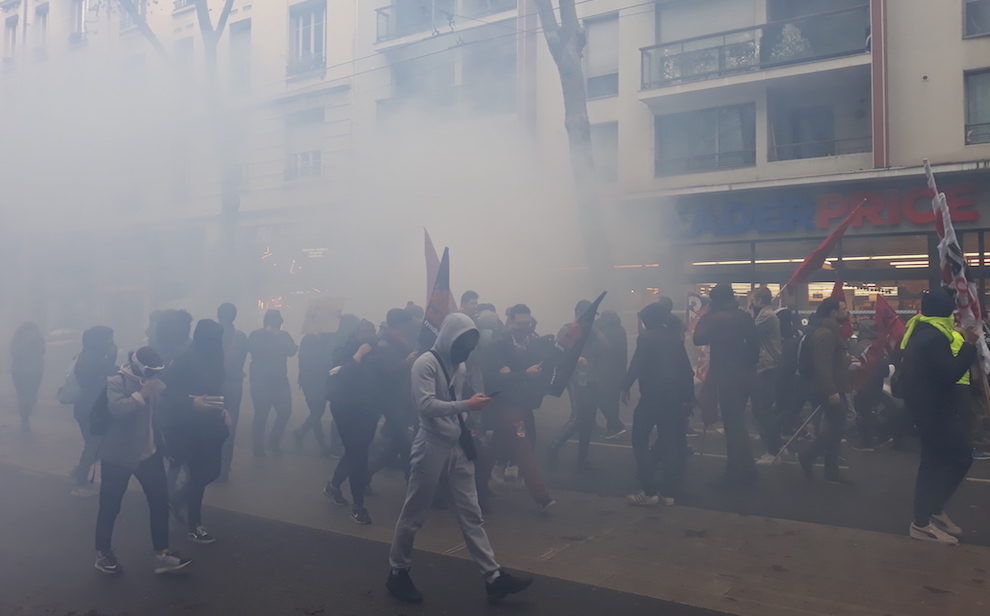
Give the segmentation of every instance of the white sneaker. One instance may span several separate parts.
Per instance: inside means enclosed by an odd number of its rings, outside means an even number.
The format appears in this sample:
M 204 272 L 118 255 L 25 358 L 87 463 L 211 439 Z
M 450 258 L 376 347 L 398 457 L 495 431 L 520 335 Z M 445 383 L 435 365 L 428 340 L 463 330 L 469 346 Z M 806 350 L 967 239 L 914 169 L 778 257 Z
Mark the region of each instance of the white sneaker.
M 910 526 L 909 534 L 910 538 L 926 541 L 939 543 L 947 545 L 958 545 L 959 539 L 947 533 L 930 522 L 927 526 L 921 527 L 913 523 Z
M 944 513 L 933 515 L 931 517 L 931 521 L 933 525 L 950 535 L 957 537 L 959 537 L 963 534 L 963 530 L 957 525 Z
M 660 501 L 666 506 L 674 506 L 676 503 L 675 498 L 661 495 L 659 495 Z
M 504 477 L 505 481 L 517 481 L 519 478 L 519 471 L 518 466 L 512 465 L 510 466 L 506 466 L 504 472 Z
M 630 505 L 642 507 L 653 506 L 657 505 L 660 501 L 659 495 L 648 496 L 642 491 L 634 494 L 627 495 L 627 501 Z
M 495 465 L 492 470 L 491 477 L 492 481 L 497 485 L 504 485 L 506 481 L 505 474 L 505 468 L 500 465 Z
M 780 464 L 780 458 L 769 453 L 766 453 L 756 460 L 756 464 L 763 466 L 767 465 Z

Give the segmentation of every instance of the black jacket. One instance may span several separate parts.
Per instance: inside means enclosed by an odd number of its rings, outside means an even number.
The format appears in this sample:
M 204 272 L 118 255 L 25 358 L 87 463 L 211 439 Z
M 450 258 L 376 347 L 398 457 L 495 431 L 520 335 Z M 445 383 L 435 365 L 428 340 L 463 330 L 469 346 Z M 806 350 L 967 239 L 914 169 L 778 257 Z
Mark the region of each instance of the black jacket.
M 162 424 L 166 437 L 166 444 L 171 456 L 173 447 L 180 447 L 192 440 L 224 440 L 230 433 L 223 418 L 221 409 L 200 410 L 193 407 L 193 396 L 222 396 L 225 377 L 222 358 L 212 358 L 204 355 L 194 346 L 190 346 L 185 352 L 173 361 L 163 373 L 162 379 L 166 386 L 162 394 Z
M 411 363 L 406 360 L 413 351 L 413 347 L 386 331 L 379 339 L 371 356 L 376 373 L 375 378 L 382 411 L 387 418 L 398 421 L 404 425 L 411 425 L 416 418 L 413 409 L 411 393 Z
M 623 384 L 623 389 L 627 389 L 638 380 L 641 396 L 645 400 L 676 406 L 686 406 L 690 410 L 694 397 L 693 371 L 684 345 L 683 328 L 673 316 L 669 321 L 657 327 L 645 331 L 639 335 L 635 351 Z
M 299 373 L 298 382 L 303 392 L 310 397 L 316 397 L 325 394 L 328 373 L 333 366 L 333 350 L 336 336 L 332 333 L 306 334 L 299 343 L 298 362 Z
M 918 418 L 925 417 L 933 418 L 953 414 L 959 411 L 953 402 L 957 381 L 969 370 L 976 358 L 976 346 L 965 342 L 956 356 L 952 354 L 950 342 L 945 334 L 927 323 L 918 323 L 903 352 L 901 381 L 903 385 L 905 403 Z
M 711 309 L 701 317 L 696 327 L 694 335 L 694 344 L 698 346 L 710 346 L 710 375 L 716 385 L 728 385 L 743 386 L 749 384 L 754 376 L 760 349 L 760 343 L 753 317 L 733 306 L 720 309 Z
M 499 392 L 499 402 L 527 410 L 532 410 L 538 408 L 547 392 L 553 373 L 553 367 L 559 354 L 554 344 L 552 336 L 539 337 L 534 335 L 523 344 L 517 344 L 509 332 L 496 336 L 487 349 L 484 360 L 485 368 L 484 380 L 488 393 Z M 535 376 L 527 374 L 527 368 L 543 362 L 542 372 Z M 501 371 L 506 367 L 510 370 L 505 373 Z

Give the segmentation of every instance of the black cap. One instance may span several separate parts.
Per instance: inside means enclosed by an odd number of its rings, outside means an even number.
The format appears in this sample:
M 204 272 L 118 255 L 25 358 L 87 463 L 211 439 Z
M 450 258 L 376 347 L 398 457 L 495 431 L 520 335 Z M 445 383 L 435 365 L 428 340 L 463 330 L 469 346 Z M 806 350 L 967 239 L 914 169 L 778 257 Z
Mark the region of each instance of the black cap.
M 932 317 L 946 317 L 951 316 L 955 309 L 955 302 L 953 296 L 945 288 L 937 287 L 923 293 L 921 303 L 922 315 Z

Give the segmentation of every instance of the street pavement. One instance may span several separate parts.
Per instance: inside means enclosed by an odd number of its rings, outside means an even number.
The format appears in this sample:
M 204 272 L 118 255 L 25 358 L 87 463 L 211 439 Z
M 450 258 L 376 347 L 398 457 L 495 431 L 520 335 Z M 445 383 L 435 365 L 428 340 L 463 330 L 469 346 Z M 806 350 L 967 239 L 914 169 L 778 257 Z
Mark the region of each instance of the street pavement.
M 547 515 L 537 513 L 524 490 L 502 485 L 486 523 L 502 564 L 540 576 L 532 592 L 498 610 L 523 613 L 601 614 L 606 613 L 696 614 L 687 606 L 749 616 L 805 615 L 900 616 L 988 614 L 986 570 L 989 565 L 987 482 L 967 481 L 950 512 L 967 530 L 964 547 L 948 548 L 905 539 L 916 454 L 844 452 L 856 485 L 848 489 L 804 480 L 797 466 L 786 464 L 762 470 L 761 480 L 752 490 L 729 492 L 711 486 L 721 470 L 721 436 L 712 433 L 691 442 L 703 455 L 692 456 L 688 473 L 689 494 L 678 507 L 631 508 L 619 497 L 635 488 L 628 440 L 593 445 L 594 473 L 583 475 L 573 472 L 574 445 L 566 447 L 549 481 L 558 503 Z M 221 540 L 207 549 L 175 543 L 198 560 L 184 586 L 154 578 L 147 570 L 146 513 L 139 493 L 129 495 L 116 544 L 128 572 L 118 580 L 93 579 L 91 540 L 96 500 L 68 497 L 64 475 L 77 458 L 80 440 L 67 409 L 45 401 L 39 408 L 34 436 L 21 438 L 12 411 L 0 411 L 0 468 L 0 489 L 5 496 L 0 519 L 0 574 L 6 592 L 0 593 L 0 614 L 91 614 L 98 615 L 174 613 L 211 614 L 342 614 L 487 613 L 479 580 L 450 514 L 437 510 L 419 536 L 415 576 L 430 602 L 419 611 L 393 605 L 381 593 L 386 547 L 405 490 L 400 472 L 386 472 L 375 479 L 376 493 L 367 503 L 376 523 L 368 528 L 354 525 L 343 510 L 330 506 L 319 491 L 336 462 L 318 457 L 312 449 L 259 460 L 251 458 L 246 431 L 240 432 L 232 482 L 208 489 L 206 524 Z M 553 399 L 539 415 L 539 438 L 548 439 L 567 417 L 563 403 Z M 0 409 L 12 409 L 9 398 L 0 390 Z M 978 463 L 971 475 L 978 480 L 988 474 Z M 250 408 L 241 417 L 249 426 Z

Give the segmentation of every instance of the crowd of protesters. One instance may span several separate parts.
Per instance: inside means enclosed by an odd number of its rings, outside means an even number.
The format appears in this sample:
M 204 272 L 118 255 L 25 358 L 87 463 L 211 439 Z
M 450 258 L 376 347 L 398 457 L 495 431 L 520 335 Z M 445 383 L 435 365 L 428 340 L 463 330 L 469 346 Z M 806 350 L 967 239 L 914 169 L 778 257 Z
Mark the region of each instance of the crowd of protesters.
M 639 491 L 628 496 L 630 506 L 672 505 L 682 498 L 691 418 L 699 407 L 707 425 L 719 417 L 726 442 L 724 485 L 743 489 L 757 481 L 760 469 L 792 458 L 812 480 L 818 458 L 824 461 L 824 481 L 843 485 L 851 480 L 839 472 L 842 440 L 859 450 L 901 446 L 910 434 L 920 435 L 921 449 L 911 538 L 955 544 L 961 532 L 944 510 L 973 461 L 977 416 L 973 390 L 980 379 L 971 377 L 977 333 L 955 327 L 953 298 L 940 288 L 924 295 L 921 314 L 909 320 L 905 334 L 891 341 L 862 323 L 855 338 L 843 297 L 825 298 L 804 325 L 797 311 L 778 307 L 766 286 L 754 289 L 747 298 L 737 297 L 729 284 L 712 287 L 704 310 L 686 323 L 674 314 L 672 299 L 663 297 L 638 312 L 634 350 L 629 358 L 627 332 L 616 312 L 603 310 L 583 338 L 580 355 L 566 385 L 571 416 L 549 437 L 545 459 L 537 452 L 536 415 L 548 393 L 572 323 L 555 335 L 540 334 L 531 308 L 513 304 L 502 314 L 470 290 L 434 334 L 432 348 L 422 348 L 423 309 L 412 303 L 388 310 L 381 325 L 318 303 L 307 312 L 299 346 L 287 330 L 279 310 L 267 310 L 261 328 L 248 335 L 236 328 L 237 307 L 221 304 L 216 319 L 195 320 L 186 310 L 153 312 L 144 345 L 119 357 L 112 329 L 98 325 L 83 332 L 82 348 L 58 393 L 59 401 L 71 405 L 82 436 L 80 460 L 72 473 L 74 495 L 94 494 L 94 466 L 101 461 L 95 568 L 107 574 L 121 569 L 112 548 L 112 531 L 130 476 L 137 477 L 148 501 L 156 574 L 182 570 L 191 562 L 170 549 L 169 516 L 173 517 L 193 543 L 210 544 L 217 540 L 204 524 L 202 502 L 212 481 L 229 481 L 246 377 L 252 405 L 251 443 L 254 457 L 279 456 L 293 408 L 288 363 L 298 352 L 298 382 L 308 413 L 291 440 L 301 449 L 311 434 L 324 457 L 340 457 L 323 491 L 359 524 L 373 524 L 364 498 L 376 473 L 389 466 L 402 470 L 409 486 L 389 557 L 388 590 L 401 601 L 423 600 L 408 574 L 413 540 L 432 506 L 450 508 L 456 514 L 468 549 L 482 570 L 492 601 L 522 590 L 531 583 L 500 568 L 481 522 L 497 487 L 520 479 L 540 512 L 555 505 L 540 460 L 556 466 L 566 444 L 576 438 L 576 468 L 580 473 L 592 470 L 591 443 L 602 412 L 605 439 L 620 439 L 628 432 L 621 413 L 636 384 L 639 394 L 629 427 Z M 46 342 L 38 326 L 28 322 L 18 329 L 11 342 L 12 372 L 22 429 L 28 433 L 42 378 Z M 708 349 L 704 370 L 689 357 L 688 346 Z M 574 307 L 575 324 L 597 308 L 583 299 Z M 757 426 L 762 453 L 754 458 L 750 425 Z

